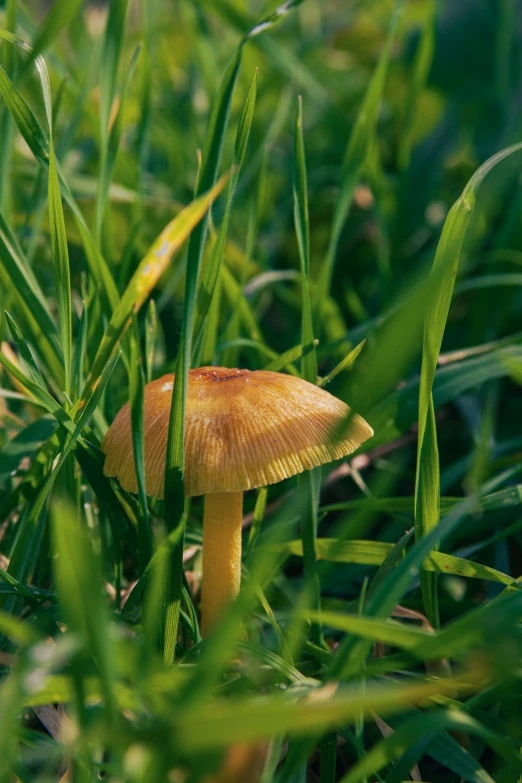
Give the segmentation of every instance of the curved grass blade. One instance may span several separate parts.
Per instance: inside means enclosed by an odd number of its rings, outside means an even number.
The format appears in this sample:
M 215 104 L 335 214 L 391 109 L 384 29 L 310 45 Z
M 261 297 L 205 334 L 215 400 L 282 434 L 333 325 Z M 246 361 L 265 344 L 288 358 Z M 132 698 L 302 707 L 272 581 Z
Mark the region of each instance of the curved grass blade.
M 15 471 L 19 468 L 21 461 L 25 458 L 33 459 L 39 452 L 44 442 L 48 440 L 54 433 L 56 429 L 56 422 L 48 416 L 42 416 L 23 428 L 9 441 L 0 448 L 0 486 Z
M 126 543 L 133 554 L 137 553 L 137 544 L 135 531 L 123 519 L 120 506 L 113 492 L 108 479 L 103 475 L 102 466 L 93 457 L 89 448 L 82 439 L 80 434 L 86 421 L 83 417 L 79 428 L 71 417 L 56 401 L 50 394 L 29 378 L 0 352 L 0 362 L 10 374 L 26 386 L 41 406 L 55 417 L 63 427 L 77 439 L 79 448 L 76 452 L 76 457 L 81 467 L 100 502 L 107 512 L 111 522 L 118 534 Z M 95 411 L 99 397 L 95 396 L 93 407 L 88 410 L 89 416 Z M 69 451 L 74 444 L 74 440 L 69 442 Z M 103 390 L 103 381 L 100 388 Z
M 433 394 L 433 387 L 439 354 L 450 306 L 464 238 L 474 209 L 479 188 L 487 174 L 500 162 L 522 149 L 521 143 L 500 151 L 482 165 L 468 183 L 462 194 L 448 214 L 437 250 L 432 270 L 434 289 L 432 298 L 428 301 L 424 329 L 422 363 L 419 390 L 419 405 L 418 414 L 419 428 L 415 496 L 415 528 L 417 540 L 423 538 L 437 525 L 439 518 L 440 476 Z M 421 584 L 425 609 L 433 624 L 438 625 L 438 613 L 436 607 L 436 581 L 423 576 Z
M 352 633 L 375 642 L 378 641 L 391 646 L 406 650 L 414 651 L 421 642 L 431 641 L 433 636 L 432 632 L 419 628 L 410 628 L 396 621 L 362 617 L 357 615 L 343 614 L 325 611 L 318 612 L 309 611 L 305 613 L 308 618 L 315 619 L 324 625 L 348 633 Z
M 395 545 L 383 542 L 358 540 L 348 541 L 340 541 L 335 538 L 317 538 L 316 543 L 316 553 L 317 559 L 332 562 L 379 566 L 393 550 Z M 464 577 L 483 579 L 507 585 L 516 585 L 516 580 L 508 575 L 490 567 L 448 554 L 435 551 L 425 558 L 421 566 L 426 572 L 452 574 Z M 303 556 L 302 542 L 297 539 L 283 543 L 278 550 L 292 555 Z
M 106 366 L 93 395 L 81 411 L 76 423 L 69 419 L 70 424 L 68 428 L 71 434 L 67 439 L 56 464 L 42 484 L 26 518 L 23 536 L 19 536 L 12 554 L 9 566 L 9 573 L 14 573 L 21 582 L 27 578 L 27 560 L 23 557 L 25 550 L 35 550 L 34 543 L 29 548 L 28 543 L 36 532 L 39 525 L 43 526 L 44 518 L 43 513 L 46 502 L 57 478 L 68 457 L 94 413 L 118 359 L 116 354 Z M 68 415 L 61 409 L 65 416 Z
M 460 503 L 445 517 L 423 538 L 418 540 L 405 557 L 397 566 L 378 586 L 367 599 L 364 610 L 364 616 L 386 617 L 394 606 L 399 603 L 402 596 L 412 582 L 418 575 L 424 561 L 433 551 L 434 547 L 459 525 L 461 521 L 475 506 L 476 498 L 472 496 Z M 354 641 L 352 637 L 348 637 L 341 643 L 336 657 L 330 669 L 330 676 L 334 677 L 338 676 L 347 677 L 352 672 L 359 669 L 366 656 L 368 650 L 367 643 Z
M 9 373 L 24 386 L 47 411 L 56 417 L 59 422 L 70 432 L 74 432 L 74 422 L 60 404 L 44 389 L 37 383 L 27 376 L 12 362 L 0 351 L 0 362 Z

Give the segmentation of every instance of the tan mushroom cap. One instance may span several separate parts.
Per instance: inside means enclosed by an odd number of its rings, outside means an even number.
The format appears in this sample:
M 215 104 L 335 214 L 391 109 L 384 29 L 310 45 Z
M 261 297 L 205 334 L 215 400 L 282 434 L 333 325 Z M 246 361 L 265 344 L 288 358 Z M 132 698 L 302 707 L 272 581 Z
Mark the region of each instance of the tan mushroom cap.
M 295 377 L 275 372 L 204 367 L 189 371 L 185 424 L 185 494 L 191 496 L 213 493 L 242 491 L 277 482 L 301 472 L 350 454 L 373 435 L 373 430 L 362 417 L 354 413 L 342 441 L 329 442 L 337 427 L 347 416 L 350 410 L 345 403 L 317 386 Z M 147 495 L 162 498 L 167 436 L 174 375 L 169 374 L 145 386 L 144 445 Z M 130 408 L 128 402 L 119 412 L 100 446 L 106 455 L 104 474 L 118 478 L 124 489 L 137 493 L 131 430 Z

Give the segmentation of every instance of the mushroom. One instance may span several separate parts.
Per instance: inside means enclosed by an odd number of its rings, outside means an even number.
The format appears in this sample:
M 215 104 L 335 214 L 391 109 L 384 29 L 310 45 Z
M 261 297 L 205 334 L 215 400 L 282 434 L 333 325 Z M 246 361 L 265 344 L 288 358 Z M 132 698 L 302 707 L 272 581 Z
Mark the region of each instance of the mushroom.
M 204 495 L 202 613 L 202 634 L 207 637 L 224 608 L 238 595 L 240 584 L 243 491 L 278 482 L 301 472 L 350 454 L 373 434 L 373 430 L 361 416 L 353 414 L 341 438 L 333 439 L 339 425 L 346 420 L 350 410 L 346 404 L 317 386 L 296 377 L 276 372 L 204 367 L 189 372 L 185 420 L 185 446 L 184 487 L 186 496 Z M 163 498 L 166 448 L 174 375 L 170 373 L 146 385 L 144 403 L 144 444 L 146 492 L 151 497 Z M 134 493 L 138 492 L 132 443 L 130 408 L 128 402 L 118 413 L 100 446 L 105 455 L 104 474 L 117 478 L 124 489 Z

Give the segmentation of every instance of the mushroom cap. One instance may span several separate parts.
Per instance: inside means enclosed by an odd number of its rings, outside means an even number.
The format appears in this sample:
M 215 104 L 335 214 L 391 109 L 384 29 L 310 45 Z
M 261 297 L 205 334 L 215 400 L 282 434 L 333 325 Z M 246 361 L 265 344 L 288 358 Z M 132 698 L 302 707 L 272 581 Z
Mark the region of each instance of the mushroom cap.
M 341 440 L 332 441 L 332 436 L 351 410 L 344 402 L 316 386 L 296 377 L 276 372 L 208 367 L 190 370 L 185 415 L 185 460 L 184 483 L 186 497 L 214 493 L 242 491 L 276 482 L 352 453 L 374 433 L 363 417 L 353 414 Z M 170 373 L 146 385 L 144 399 L 144 445 L 146 493 L 152 497 L 163 498 L 166 448 L 174 375 Z M 100 446 L 105 455 L 104 474 L 118 478 L 124 489 L 136 494 L 137 486 L 132 441 L 130 408 L 128 402 L 118 413 Z

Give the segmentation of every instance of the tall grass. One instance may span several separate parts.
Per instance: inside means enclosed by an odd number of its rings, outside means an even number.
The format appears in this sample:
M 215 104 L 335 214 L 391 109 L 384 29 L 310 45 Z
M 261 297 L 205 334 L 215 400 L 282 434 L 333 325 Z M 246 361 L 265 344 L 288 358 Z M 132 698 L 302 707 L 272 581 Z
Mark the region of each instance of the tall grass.
M 521 453 L 520 210 L 521 123 L 517 112 L 518 58 L 515 3 L 462 2 L 462 6 L 370 0 L 345 5 L 312 0 L 271 3 L 124 1 L 95 4 L 58 0 L 47 4 L 6 2 L 0 28 L 0 341 L 0 780 L 246 783 L 450 781 L 507 782 L 522 779 L 519 660 L 522 652 L 520 570 Z M 199 625 L 203 499 L 183 497 L 184 413 L 189 369 L 203 362 L 289 372 L 325 387 L 367 418 L 376 432 L 354 457 L 246 495 L 242 590 L 209 639 L 202 640 Z M 175 371 L 163 501 L 148 498 L 144 489 L 144 383 Z M 102 438 L 119 408 L 130 400 L 139 492 L 135 497 L 103 474 Z

